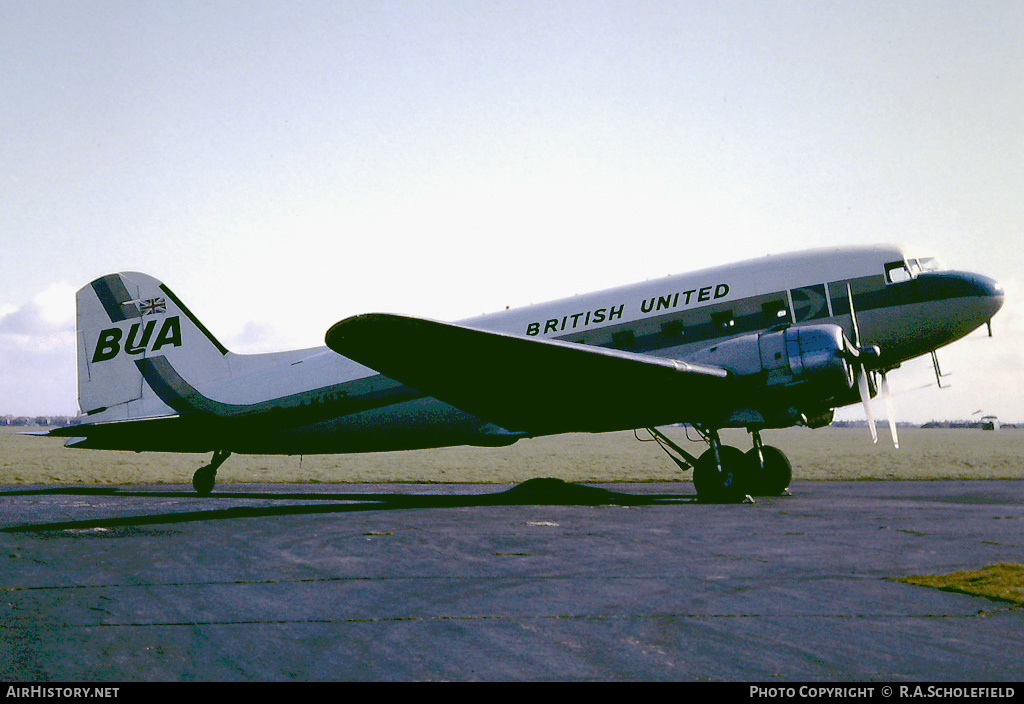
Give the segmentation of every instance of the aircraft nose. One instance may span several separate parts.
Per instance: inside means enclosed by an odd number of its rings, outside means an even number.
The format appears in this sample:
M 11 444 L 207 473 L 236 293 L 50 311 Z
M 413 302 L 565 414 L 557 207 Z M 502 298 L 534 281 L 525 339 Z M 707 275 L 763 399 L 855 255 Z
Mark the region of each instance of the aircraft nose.
M 967 298 L 974 297 L 988 299 L 996 306 L 996 311 L 1001 306 L 1005 295 L 1003 288 L 997 281 L 984 275 L 961 271 L 923 272 L 917 279 L 918 290 L 927 299 L 958 298 Z
M 979 274 L 964 272 L 958 272 L 966 297 L 964 315 L 975 321 L 977 325 L 990 322 L 994 316 L 1001 308 L 1005 299 L 1005 293 L 1002 286 L 995 279 Z
M 997 281 L 984 275 L 961 271 L 939 271 L 920 274 L 914 282 L 920 301 L 959 300 L 957 319 L 964 325 L 970 325 L 965 330 L 972 329 L 989 321 L 1003 305 L 1005 297 L 1004 289 Z
M 969 274 L 972 280 L 972 284 L 978 297 L 982 299 L 982 304 L 988 310 L 987 318 L 990 319 L 1003 305 L 1005 298 L 1005 292 L 1002 286 L 994 279 L 978 274 Z

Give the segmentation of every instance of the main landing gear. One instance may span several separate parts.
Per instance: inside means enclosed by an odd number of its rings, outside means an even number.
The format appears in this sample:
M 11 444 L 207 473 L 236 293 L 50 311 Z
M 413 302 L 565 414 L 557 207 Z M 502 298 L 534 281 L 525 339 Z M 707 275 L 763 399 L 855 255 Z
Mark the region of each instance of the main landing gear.
M 217 469 L 226 461 L 232 452 L 225 450 L 217 450 L 214 453 L 211 463 L 197 470 L 193 475 L 192 484 L 196 492 L 201 495 L 207 495 L 212 492 L 215 485 Z
M 689 454 L 655 428 L 648 428 L 649 432 L 675 463 L 684 471 L 692 467 L 694 471 L 693 481 L 699 500 L 706 503 L 737 503 L 751 496 L 777 496 L 785 491 L 791 480 L 791 465 L 785 454 L 777 448 L 762 443 L 759 431 L 751 430 L 754 445 L 752 449 L 745 453 L 737 448 L 722 444 L 716 430 L 698 430 L 710 446 L 699 458 Z

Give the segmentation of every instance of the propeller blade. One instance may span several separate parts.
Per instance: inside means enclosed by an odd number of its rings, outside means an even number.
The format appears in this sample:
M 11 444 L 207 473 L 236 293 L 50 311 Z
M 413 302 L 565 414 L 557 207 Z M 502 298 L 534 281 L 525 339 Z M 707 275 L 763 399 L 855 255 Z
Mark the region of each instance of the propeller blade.
M 870 393 L 868 385 L 867 375 L 863 368 L 859 368 L 857 375 L 857 381 L 861 398 L 864 408 L 873 441 L 877 444 L 877 432 L 875 426 L 874 416 L 870 401 Z
M 881 375 L 881 389 L 888 419 L 889 426 L 893 442 L 895 448 L 899 449 L 899 444 L 892 400 L 889 386 L 887 380 L 886 374 L 883 372 Z
M 850 284 L 848 281 L 846 285 L 850 317 L 851 317 L 853 338 L 852 341 L 855 347 L 859 349 L 861 344 L 860 337 L 859 328 L 853 303 L 853 299 Z

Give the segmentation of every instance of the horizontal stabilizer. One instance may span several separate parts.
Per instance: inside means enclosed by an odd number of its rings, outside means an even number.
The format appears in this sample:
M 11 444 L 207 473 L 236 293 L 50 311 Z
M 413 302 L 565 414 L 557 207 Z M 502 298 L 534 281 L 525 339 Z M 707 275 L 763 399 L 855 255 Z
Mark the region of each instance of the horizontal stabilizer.
M 733 382 L 722 368 L 689 364 L 676 360 L 557 341 L 529 338 L 411 317 L 383 314 L 370 314 L 351 317 L 334 325 L 326 334 L 326 344 L 335 351 L 400 382 L 511 431 L 540 434 L 583 431 L 597 432 L 668 424 L 682 420 L 681 409 L 699 407 L 708 419 L 721 412 L 718 401 Z M 687 398 L 701 400 L 701 404 L 686 403 Z M 685 418 L 702 423 L 703 419 Z
M 156 417 L 96 423 L 85 423 L 58 428 L 50 431 L 47 436 L 71 438 L 66 445 L 78 449 L 98 449 L 140 451 L 144 450 L 174 452 L 208 452 L 218 448 L 218 441 L 223 442 L 221 430 L 212 420 L 193 417 L 172 415 Z

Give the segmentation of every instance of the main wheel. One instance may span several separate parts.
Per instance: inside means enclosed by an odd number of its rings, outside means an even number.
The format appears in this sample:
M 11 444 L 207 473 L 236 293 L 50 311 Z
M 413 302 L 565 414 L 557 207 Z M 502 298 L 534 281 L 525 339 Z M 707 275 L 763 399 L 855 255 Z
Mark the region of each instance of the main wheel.
M 748 464 L 752 471 L 750 493 L 762 496 L 776 496 L 782 494 L 791 482 L 791 464 L 785 454 L 777 448 L 772 446 L 761 446 L 761 454 L 763 461 L 763 467 L 759 460 L 756 447 L 745 454 Z
M 742 451 L 734 447 L 722 445 L 718 448 L 722 466 L 720 470 L 713 449 L 709 449 L 700 456 L 694 469 L 693 480 L 699 501 L 706 503 L 738 503 L 746 496 L 749 473 L 749 463 Z

